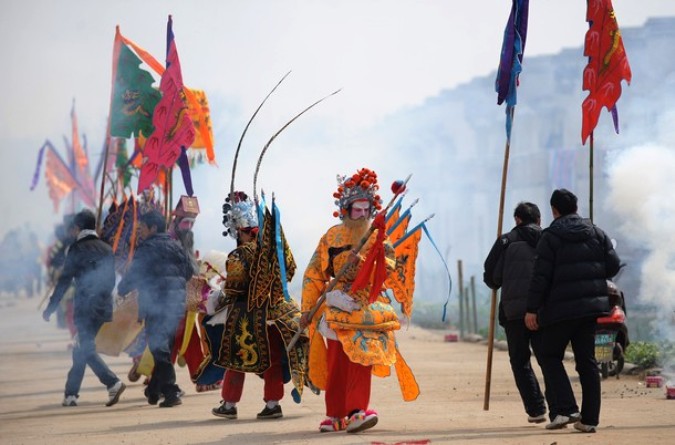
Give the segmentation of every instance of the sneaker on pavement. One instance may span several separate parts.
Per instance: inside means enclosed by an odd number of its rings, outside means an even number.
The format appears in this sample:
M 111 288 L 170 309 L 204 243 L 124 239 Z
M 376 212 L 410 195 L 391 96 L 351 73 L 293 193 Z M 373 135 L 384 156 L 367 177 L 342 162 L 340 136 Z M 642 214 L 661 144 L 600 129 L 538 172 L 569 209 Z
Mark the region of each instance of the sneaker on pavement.
M 159 407 L 160 407 L 164 408 L 177 406 L 182 404 L 182 402 L 181 398 L 177 396 L 172 396 L 174 397 L 167 396 L 160 404 L 159 402 Z
M 230 408 L 226 408 L 226 404 L 223 400 L 218 407 L 212 409 L 212 414 L 215 416 L 233 420 L 237 418 L 237 410 L 236 406 Z
M 109 407 L 115 405 L 119 400 L 121 395 L 124 391 L 126 389 L 126 385 L 119 379 L 114 385 L 108 388 L 108 392 L 109 398 L 108 402 L 105 405 Z
M 373 410 L 368 410 L 364 411 L 362 410 L 350 416 L 346 430 L 349 433 L 355 433 L 363 431 L 373 427 L 378 423 L 378 418 L 377 413 Z
M 597 426 L 591 425 L 586 425 L 581 422 L 582 421 L 576 421 L 578 422 L 574 423 L 574 428 L 578 431 L 579 431 L 583 433 L 596 433 L 597 429 Z
M 534 416 L 528 416 L 527 420 L 529 424 L 530 423 L 534 423 L 537 424 L 545 422 L 547 420 L 547 416 L 544 414 L 540 414 L 542 415 Z
M 323 433 L 326 432 L 333 432 L 345 430 L 347 427 L 347 422 L 345 418 L 328 417 L 320 423 L 319 431 Z
M 67 407 L 77 406 L 77 399 L 78 397 L 74 395 L 67 395 L 69 396 L 65 396 L 62 402 L 62 406 Z
M 273 408 L 268 408 L 266 405 L 261 412 L 257 414 L 257 419 L 272 419 L 284 417 L 283 416 L 282 410 L 280 405 L 277 405 Z
M 574 423 L 579 420 L 581 414 L 577 413 L 573 413 L 568 416 L 560 415 L 556 416 L 551 423 L 547 424 L 545 428 L 548 430 L 553 430 L 565 428 L 569 424 Z

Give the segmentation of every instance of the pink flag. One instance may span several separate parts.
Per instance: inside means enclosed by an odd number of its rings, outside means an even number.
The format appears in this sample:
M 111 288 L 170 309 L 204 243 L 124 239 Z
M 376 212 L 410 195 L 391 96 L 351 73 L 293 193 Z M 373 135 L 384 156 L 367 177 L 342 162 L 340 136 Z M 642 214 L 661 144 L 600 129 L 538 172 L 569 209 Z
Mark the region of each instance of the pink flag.
M 140 173 L 138 185 L 138 194 L 152 186 L 162 168 L 171 169 L 181 154 L 181 147 L 189 147 L 195 139 L 195 130 L 186 105 L 181 69 L 172 29 L 172 19 L 169 15 L 167 27 L 167 45 L 166 68 L 161 78 L 160 87 L 162 98 L 155 108 L 152 120 L 155 129 L 146 142 L 143 152 L 144 161 Z

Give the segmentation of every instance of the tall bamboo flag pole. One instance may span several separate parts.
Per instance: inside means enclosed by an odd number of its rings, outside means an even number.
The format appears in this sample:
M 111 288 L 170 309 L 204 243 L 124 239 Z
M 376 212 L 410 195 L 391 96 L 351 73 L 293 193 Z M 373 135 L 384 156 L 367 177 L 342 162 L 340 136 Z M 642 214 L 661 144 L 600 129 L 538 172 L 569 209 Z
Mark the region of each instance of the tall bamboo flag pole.
M 589 217 L 592 223 L 593 221 L 593 206 L 594 200 L 593 198 L 594 194 L 594 144 L 593 131 L 590 135 L 589 154 Z
M 620 81 L 625 80 L 630 84 L 632 75 L 611 0 L 597 0 L 593 2 L 587 2 L 587 12 L 586 19 L 590 26 L 585 37 L 584 55 L 588 57 L 588 63 L 583 72 L 583 78 L 582 89 L 590 92 L 582 104 L 582 145 L 590 136 L 589 159 L 589 217 L 593 221 L 594 193 L 594 141 L 593 132 L 598 122 L 601 109 L 605 107 L 612 114 L 615 131 L 619 133 L 618 111 L 616 105 L 622 90 Z
M 489 404 L 491 385 L 491 378 L 493 357 L 494 337 L 497 300 L 497 290 L 493 289 L 491 293 L 491 301 L 488 332 L 488 350 L 485 387 L 483 410 L 489 410 Z M 502 235 L 503 217 L 506 186 L 506 182 L 508 171 L 510 148 L 510 141 L 507 137 L 504 153 L 500 196 L 497 229 L 497 238 Z M 511 122 L 513 119 L 515 110 L 511 107 Z
M 106 139 L 103 163 L 103 169 L 101 177 L 101 181 L 99 198 L 96 221 L 96 229 L 100 234 L 101 224 L 102 209 L 104 198 L 105 188 L 105 184 L 107 173 L 107 168 L 109 152 L 111 140 L 111 124 L 117 69 L 117 64 L 119 59 L 121 42 L 120 37 L 119 24 L 116 28 L 113 51 L 112 76 L 110 98 L 110 103 L 105 137 Z
M 516 92 L 519 74 L 522 70 L 522 62 L 526 40 L 529 4 L 529 0 L 512 0 L 512 6 L 505 30 L 496 82 L 496 89 L 498 93 L 498 105 L 506 101 L 506 140 L 502 173 L 497 230 L 497 239 L 502 232 L 503 216 L 510 149 L 510 139 L 515 107 L 517 100 Z M 491 295 L 491 304 L 488 334 L 488 349 L 484 401 L 483 409 L 487 411 L 489 406 L 493 353 L 495 324 L 497 300 L 495 289 Z

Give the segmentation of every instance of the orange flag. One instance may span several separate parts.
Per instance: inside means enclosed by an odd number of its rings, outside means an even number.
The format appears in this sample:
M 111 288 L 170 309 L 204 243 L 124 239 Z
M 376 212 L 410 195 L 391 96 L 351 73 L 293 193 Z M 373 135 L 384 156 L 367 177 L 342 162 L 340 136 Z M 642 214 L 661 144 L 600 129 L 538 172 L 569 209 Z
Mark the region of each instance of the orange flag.
M 60 156 L 49 143 L 46 155 L 45 177 L 49 188 L 49 195 L 53 202 L 54 206 L 54 211 L 58 212 L 60 202 L 70 193 L 78 187 L 78 183 L 73 176 L 71 171 Z
M 401 305 L 403 313 L 410 318 L 412 314 L 415 283 L 416 260 L 418 255 L 419 242 L 423 231 L 418 229 L 411 234 L 401 243 L 395 247 L 396 265 L 395 273 L 391 274 L 387 282 L 388 287 L 392 289 L 395 298 Z
M 75 163 L 73 167 L 73 173 L 80 185 L 78 191 L 81 199 L 85 206 L 91 207 L 95 207 L 96 203 L 96 195 L 94 182 L 90 172 L 89 161 L 88 157 L 80 142 L 77 116 L 75 112 L 74 100 L 71 112 L 72 130 L 72 146 L 73 156 Z

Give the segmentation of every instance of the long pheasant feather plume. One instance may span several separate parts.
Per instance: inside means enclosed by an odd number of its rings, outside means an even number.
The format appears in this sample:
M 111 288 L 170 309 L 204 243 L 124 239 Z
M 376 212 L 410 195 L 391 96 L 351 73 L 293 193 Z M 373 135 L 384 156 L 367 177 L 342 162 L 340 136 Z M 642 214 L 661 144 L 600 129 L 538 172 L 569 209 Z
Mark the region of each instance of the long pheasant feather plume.
M 331 93 L 318 100 L 304 109 L 290 120 L 275 133 L 264 146 L 258 159 L 254 175 L 253 190 L 253 194 L 256 204 L 258 203 L 257 188 L 257 179 L 262 161 L 263 158 L 267 150 L 276 137 L 292 123 L 306 112 L 326 99 L 340 92 L 341 88 Z
M 237 164 L 238 157 L 243 140 L 245 136 L 250 125 L 260 110 L 267 100 L 272 94 L 280 85 L 287 77 L 292 71 L 288 71 L 280 80 L 271 90 L 262 101 L 253 114 L 246 125 L 239 140 L 237 148 L 235 154 L 232 168 L 231 179 L 230 195 L 230 199 L 233 200 L 234 196 L 234 188 L 235 176 Z

